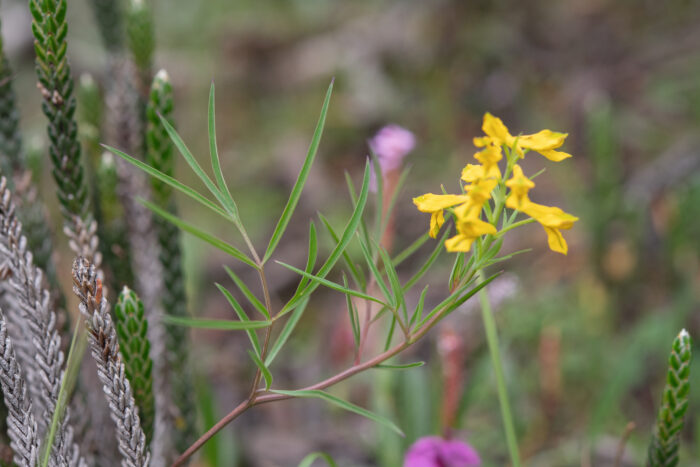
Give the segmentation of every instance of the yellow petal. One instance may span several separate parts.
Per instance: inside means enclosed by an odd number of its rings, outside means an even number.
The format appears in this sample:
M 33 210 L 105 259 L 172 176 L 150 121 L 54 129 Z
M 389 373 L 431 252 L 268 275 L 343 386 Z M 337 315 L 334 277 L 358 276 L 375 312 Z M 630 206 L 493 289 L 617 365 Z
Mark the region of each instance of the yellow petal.
M 457 230 L 459 233 L 468 237 L 476 238 L 488 234 L 496 234 L 497 232 L 496 228 L 492 225 L 473 216 L 466 218 L 458 219 L 457 224 Z
M 472 164 L 468 164 L 462 169 L 461 179 L 466 182 L 471 183 L 476 181 L 481 178 L 485 177 L 485 171 L 483 166 L 479 165 Z
M 484 149 L 476 153 L 474 157 L 486 167 L 490 167 L 498 163 L 502 158 L 502 150 L 501 146 L 489 145 Z
M 482 137 L 474 137 L 473 140 L 473 144 L 478 147 L 484 147 L 490 144 L 497 144 L 499 143 L 494 143 L 490 137 L 486 136 Z
M 469 218 L 478 217 L 481 210 L 481 206 L 476 204 L 470 199 L 469 201 L 458 206 L 454 208 L 454 212 L 457 219 Z
M 527 205 L 531 203 L 527 194 L 521 196 L 515 195 L 517 193 L 511 192 L 506 199 L 506 207 L 514 210 L 525 211 Z
M 429 193 L 412 199 L 419 211 L 429 213 L 441 210 L 467 201 L 468 199 L 467 195 L 440 195 Z
M 537 133 L 529 135 L 523 135 L 518 138 L 518 145 L 524 148 L 539 152 L 543 150 L 555 149 L 562 146 L 568 134 L 564 133 L 554 132 L 550 130 L 543 130 Z
M 535 187 L 535 183 L 533 182 L 524 175 L 522 170 L 519 165 L 515 164 L 513 167 L 513 174 L 511 178 L 506 182 L 506 186 L 511 189 L 511 193 L 515 194 L 519 198 L 526 196 L 529 190 Z
M 535 219 L 545 227 L 560 229 L 570 229 L 578 219 L 578 218 L 565 212 L 557 207 L 546 206 L 530 202 L 525 205 L 521 210 L 531 217 Z
M 573 157 L 569 154 L 564 152 L 558 151 L 551 149 L 547 150 L 539 150 L 538 152 L 545 157 L 551 161 L 558 162 L 568 158 Z
M 549 247 L 552 251 L 558 252 L 566 255 L 568 251 L 568 246 L 559 229 L 551 228 L 544 226 L 544 229 L 548 237 L 548 241 Z
M 488 113 L 486 113 L 483 120 L 482 129 L 486 135 L 490 137 L 498 143 L 498 145 L 505 144 L 511 146 L 514 139 L 502 121 L 502 120 Z
M 491 193 L 498 183 L 497 179 L 482 179 L 474 183 L 469 186 L 467 192 L 471 200 L 475 205 L 482 206 L 485 201 L 491 198 Z
M 470 250 L 472 243 L 476 239 L 459 234 L 455 236 L 450 238 L 445 241 L 445 246 L 448 252 L 467 252 Z
M 429 236 L 432 238 L 436 238 L 441 228 L 444 223 L 444 215 L 442 210 L 440 210 L 432 213 L 430 221 L 430 225 Z

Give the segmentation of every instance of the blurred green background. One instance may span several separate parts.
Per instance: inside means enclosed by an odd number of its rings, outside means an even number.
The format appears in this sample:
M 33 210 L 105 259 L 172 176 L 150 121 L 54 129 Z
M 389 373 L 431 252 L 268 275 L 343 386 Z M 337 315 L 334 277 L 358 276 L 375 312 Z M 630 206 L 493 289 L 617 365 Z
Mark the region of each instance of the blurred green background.
M 298 266 L 304 261 L 309 218 L 320 211 L 340 225 L 352 208 L 343 182 L 346 170 L 358 181 L 368 150 L 366 141 L 384 124 L 397 123 L 416 133 L 417 147 L 405 160 L 412 168 L 397 205 L 396 250 L 426 232 L 429 217 L 416 211 L 410 199 L 425 192 L 456 189 L 461 168 L 471 160 L 484 111 L 501 117 L 514 134 L 549 129 L 570 133 L 564 149 L 575 157 L 555 165 L 533 155 L 523 163 L 528 174 L 546 167 L 532 199 L 560 207 L 582 219 L 565 236 L 570 244 L 567 258 L 548 251 L 541 228 L 530 225 L 507 237 L 506 250 L 533 249 L 505 264 L 506 274 L 492 286 L 502 347 L 521 449 L 529 466 L 610 466 L 627 423 L 634 422 L 623 465 L 642 465 L 664 380 L 666 360 L 673 338 L 683 326 L 700 342 L 700 6 L 688 1 L 589 0 L 508 2 L 444 0 L 369 1 L 291 0 L 188 1 L 153 0 L 157 38 L 156 68 L 167 68 L 175 87 L 175 121 L 184 139 L 197 157 L 207 158 L 206 98 L 211 80 L 216 82 L 218 139 L 226 175 L 252 237 L 265 246 L 303 160 L 328 83 L 334 75 L 336 84 L 319 156 L 278 258 Z M 296 465 L 309 451 L 324 450 L 343 466 L 400 465 L 404 450 L 419 436 L 441 433 L 447 359 L 438 348 L 451 330 L 460 346 L 461 393 L 453 435 L 476 446 L 486 465 L 507 465 L 507 453 L 482 325 L 474 304 L 454 314 L 405 358 L 427 360 L 428 366 L 394 373 L 375 370 L 340 385 L 337 393 L 396 419 L 408 435 L 403 440 L 367 421 L 311 401 L 285 402 L 254 408 L 216 438 L 198 462 L 219 465 Z M 344 297 L 326 292 L 313 303 L 286 353 L 276 365 L 276 386 L 295 387 L 311 383 L 351 364 L 343 348 Z M 245 396 L 253 369 L 245 354 L 245 335 L 196 331 L 193 345 L 206 427 L 236 405 Z M 4 1 L 0 12 L 9 55 L 14 68 L 25 137 L 39 147 L 46 135 L 33 70 L 30 22 L 26 2 Z M 231 261 L 187 236 L 185 250 L 192 313 L 204 317 L 231 318 L 233 314 L 212 283 L 226 280 L 221 264 Z M 75 74 L 88 72 L 103 81 L 107 63 L 88 1 L 69 1 L 69 54 Z M 692 368 L 691 403 L 683 433 L 682 465 L 700 465 L 700 360 Z M 225 224 L 180 198 L 181 217 L 226 239 L 237 239 Z M 445 254 L 432 278 L 429 299 L 438 302 L 446 293 L 451 259 Z M 284 296 L 296 277 L 282 268 L 270 270 L 274 292 Z M 47 164 L 42 189 L 58 233 L 60 221 Z M 197 187 L 195 178 L 182 162 L 176 176 Z M 56 236 L 65 253 L 58 264 L 67 272 L 71 259 L 62 237 Z M 409 275 L 419 262 L 420 256 L 398 272 Z

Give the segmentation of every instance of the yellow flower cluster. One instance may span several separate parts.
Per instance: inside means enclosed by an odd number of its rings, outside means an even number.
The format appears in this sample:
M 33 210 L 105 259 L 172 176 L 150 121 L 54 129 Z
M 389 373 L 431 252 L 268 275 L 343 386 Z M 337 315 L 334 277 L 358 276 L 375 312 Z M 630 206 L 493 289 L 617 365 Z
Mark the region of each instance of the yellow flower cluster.
M 419 211 L 431 214 L 429 235 L 435 239 L 444 222 L 444 210 L 450 208 L 454 214 L 457 234 L 445 242 L 446 250 L 453 252 L 468 252 L 475 240 L 484 235 L 498 233 L 495 225 L 498 215 L 492 224 L 481 219 L 484 204 L 491 200 L 494 189 L 500 185 L 510 190 L 505 200 L 505 207 L 522 212 L 541 224 L 546 232 L 550 249 L 566 255 L 568 247 L 560 231 L 571 228 L 578 219 L 556 207 L 545 206 L 531 202 L 527 193 L 536 185 L 523 174 L 521 167 L 515 163 L 529 151 L 534 151 L 553 161 L 560 161 L 572 156 L 556 150 L 563 145 L 567 134 L 544 130 L 531 135 L 512 136 L 501 120 L 488 113 L 484 117 L 482 128 L 486 136 L 474 138 L 474 144 L 482 149 L 473 156 L 480 164 L 467 164 L 462 171 L 461 178 L 465 183 L 462 194 L 438 194 L 428 193 L 412 199 Z M 503 157 L 503 147 L 511 149 L 504 176 L 498 164 Z M 512 171 L 512 178 L 505 179 Z M 496 205 L 495 209 L 504 207 Z

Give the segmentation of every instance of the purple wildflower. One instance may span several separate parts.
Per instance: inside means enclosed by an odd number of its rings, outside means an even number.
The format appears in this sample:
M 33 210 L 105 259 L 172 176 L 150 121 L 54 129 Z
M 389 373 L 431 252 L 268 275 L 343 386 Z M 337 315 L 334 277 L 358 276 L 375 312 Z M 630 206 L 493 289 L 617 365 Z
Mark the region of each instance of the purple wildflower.
M 466 443 L 455 440 L 447 440 L 437 436 L 419 438 L 409 449 L 404 460 L 404 467 L 476 467 L 481 465 L 481 461 L 476 450 Z
M 400 167 L 403 159 L 415 146 L 415 137 L 412 132 L 398 125 L 393 124 L 383 127 L 369 142 L 370 147 L 377 157 L 382 173 L 385 175 L 389 172 L 396 170 Z M 376 175 L 372 166 L 371 190 L 376 192 Z

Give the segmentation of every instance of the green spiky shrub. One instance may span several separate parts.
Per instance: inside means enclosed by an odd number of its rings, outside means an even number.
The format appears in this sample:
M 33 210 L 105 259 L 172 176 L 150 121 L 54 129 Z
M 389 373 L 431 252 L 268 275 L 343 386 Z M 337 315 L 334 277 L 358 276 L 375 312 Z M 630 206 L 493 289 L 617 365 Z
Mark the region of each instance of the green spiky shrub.
M 667 380 L 663 393 L 663 397 L 659 411 L 655 428 L 649 448 L 648 455 L 648 466 L 653 467 L 672 467 L 679 464 L 679 455 L 680 433 L 683 427 L 684 419 L 688 406 L 689 383 L 691 356 L 691 338 L 686 331 L 682 330 L 673 342 L 672 348 L 669 358 L 669 364 Z
M 151 440 L 153 435 L 155 403 L 154 399 L 152 373 L 153 362 L 149 354 L 150 348 L 150 343 L 147 337 L 148 324 L 144 314 L 144 307 L 137 294 L 125 286 L 119 296 L 114 311 L 116 332 L 125 366 L 125 372 L 133 390 L 134 398 L 139 410 L 139 416 L 145 436 L 148 444 Z
M 196 415 L 193 386 L 188 367 L 188 347 L 181 344 L 187 341 L 188 331 L 186 327 L 170 326 L 166 328 L 166 342 L 169 367 L 172 373 L 171 385 L 173 401 L 177 408 L 177 416 L 175 422 L 175 443 L 177 448 L 182 451 L 193 441 L 196 425 Z M 146 114 L 147 120 L 146 144 L 147 148 L 147 162 L 155 168 L 172 177 L 174 169 L 174 152 L 172 142 L 161 122 L 159 115 L 172 123 L 173 104 L 172 87 L 167 72 L 160 70 L 155 76 L 150 91 Z M 154 224 L 161 250 L 160 261 L 163 267 L 163 307 L 171 316 L 188 317 L 182 261 L 180 232 L 177 226 L 161 217 L 154 217 Z M 157 178 L 152 178 L 151 183 L 154 203 L 162 209 L 174 215 L 177 214 L 172 188 Z

